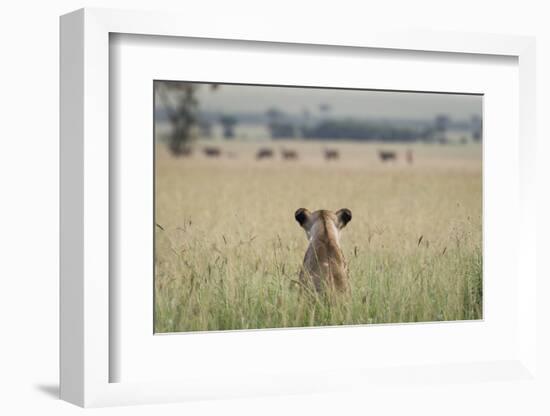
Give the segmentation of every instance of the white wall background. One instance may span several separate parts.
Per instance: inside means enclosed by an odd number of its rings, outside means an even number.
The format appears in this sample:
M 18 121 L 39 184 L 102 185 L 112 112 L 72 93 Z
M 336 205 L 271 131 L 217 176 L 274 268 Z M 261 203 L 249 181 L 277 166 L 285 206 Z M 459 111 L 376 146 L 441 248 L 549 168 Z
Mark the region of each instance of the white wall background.
M 110 7 L 140 9 L 173 10 L 209 16 L 225 16 L 239 24 L 239 19 L 276 20 L 284 26 L 295 25 L 307 30 L 309 25 L 322 25 L 328 31 L 339 31 L 339 26 L 356 28 L 358 35 L 369 24 L 449 30 L 537 35 L 538 70 L 538 155 L 540 200 L 539 207 L 539 254 L 549 253 L 550 167 L 550 27 L 546 1 L 522 0 L 467 0 L 444 2 L 440 0 L 328 1 L 273 1 L 234 0 L 228 1 L 108 0 L 68 1 L 11 0 L 0 7 L 0 121 L 0 176 L 2 195 L 0 202 L 0 257 L 1 261 L 0 318 L 0 414 L 74 414 L 83 410 L 56 399 L 58 379 L 58 65 L 59 59 L 58 16 L 81 7 Z M 535 398 L 544 392 L 502 384 L 493 386 L 437 386 L 438 395 L 429 395 L 421 388 L 415 388 L 397 397 L 390 391 L 385 395 L 359 397 L 344 393 L 328 395 L 223 401 L 94 410 L 96 414 L 238 414 L 353 414 L 369 412 L 373 414 L 444 414 L 448 415 L 507 414 L 550 414 L 550 404 L 535 404 Z M 539 274 L 550 277 L 549 262 L 540 255 Z M 542 347 L 550 352 L 550 331 L 541 331 Z M 550 308 L 543 302 L 539 302 L 546 329 Z M 543 301 L 545 292 L 550 294 L 550 284 L 543 281 L 538 290 Z M 542 355 L 543 364 L 548 368 L 548 359 Z

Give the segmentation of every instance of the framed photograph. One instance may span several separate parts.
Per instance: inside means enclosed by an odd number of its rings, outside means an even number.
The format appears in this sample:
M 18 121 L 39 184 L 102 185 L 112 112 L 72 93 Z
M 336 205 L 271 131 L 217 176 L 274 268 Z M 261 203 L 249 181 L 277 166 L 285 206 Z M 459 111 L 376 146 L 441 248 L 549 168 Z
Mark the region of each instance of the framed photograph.
M 535 225 L 532 178 L 534 173 L 534 39 L 524 37 L 474 34 L 386 33 L 366 30 L 359 38 L 313 30 L 306 35 L 271 27 L 234 32 L 230 24 L 213 27 L 198 22 L 182 26 L 178 16 L 160 13 L 83 9 L 61 17 L 61 398 L 84 407 L 253 396 L 403 388 L 417 382 L 428 390 L 445 383 L 536 383 Z
M 478 320 L 483 320 L 482 222 L 482 95 L 234 84 L 155 80 L 154 219 L 155 223 L 154 290 L 154 330 L 155 334 L 201 331 Z

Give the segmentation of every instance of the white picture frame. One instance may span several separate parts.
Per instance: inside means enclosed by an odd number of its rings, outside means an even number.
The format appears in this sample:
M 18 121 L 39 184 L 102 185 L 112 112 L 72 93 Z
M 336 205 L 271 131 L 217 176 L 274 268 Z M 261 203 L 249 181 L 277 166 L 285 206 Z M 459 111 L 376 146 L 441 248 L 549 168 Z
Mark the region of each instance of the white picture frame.
M 513 353 L 496 361 L 430 364 L 416 368 L 415 376 L 422 380 L 433 379 L 436 372 L 440 380 L 457 380 L 478 383 L 491 373 L 490 380 L 499 379 L 536 382 L 536 296 L 534 191 L 535 91 L 535 44 L 533 38 L 501 35 L 450 33 L 363 31 L 360 39 L 348 33 L 327 35 L 324 31 L 310 31 L 306 34 L 283 30 L 276 25 L 237 31 L 229 24 L 210 27 L 198 19 L 182 25 L 183 18 L 174 14 L 94 9 L 83 9 L 61 17 L 61 352 L 61 398 L 81 406 L 98 406 L 192 400 L 199 398 L 238 397 L 271 394 L 291 394 L 361 388 L 410 381 L 410 370 L 385 367 L 365 372 L 360 369 L 334 368 L 323 378 L 313 371 L 296 374 L 285 370 L 281 374 L 236 381 L 234 374 L 222 373 L 212 377 L 182 377 L 179 381 L 112 382 L 111 366 L 119 358 L 111 346 L 110 313 L 114 308 L 109 277 L 114 263 L 109 251 L 110 237 L 110 174 L 115 168 L 109 152 L 109 104 L 110 88 L 109 61 L 109 36 L 113 33 L 260 42 L 276 42 L 281 45 L 290 44 L 419 51 L 460 54 L 502 55 L 517 58 L 519 70 L 519 157 L 518 226 L 517 274 L 521 272 L 517 294 L 518 344 Z

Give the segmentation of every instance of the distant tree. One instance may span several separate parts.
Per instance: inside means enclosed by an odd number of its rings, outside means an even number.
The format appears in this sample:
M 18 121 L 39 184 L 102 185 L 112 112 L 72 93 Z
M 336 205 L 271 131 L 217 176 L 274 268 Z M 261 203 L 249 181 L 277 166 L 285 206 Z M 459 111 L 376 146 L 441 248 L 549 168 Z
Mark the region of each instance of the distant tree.
M 308 139 L 341 140 L 372 140 L 400 142 L 411 142 L 419 139 L 419 132 L 410 128 L 394 126 L 387 124 L 373 123 L 364 121 L 349 119 L 342 120 L 329 120 L 321 122 L 310 128 L 304 128 L 302 132 L 303 136 Z
M 443 132 L 447 131 L 451 121 L 449 116 L 444 114 L 441 114 L 436 116 L 435 121 L 435 130 L 439 132 Z
M 271 108 L 267 110 L 266 115 L 268 119 L 268 127 L 270 131 L 271 136 L 273 139 L 282 138 L 288 138 L 295 137 L 296 134 L 295 127 L 292 123 L 286 120 L 287 118 L 285 114 L 281 111 L 275 108 Z
M 448 140 L 447 139 L 447 135 L 446 133 L 450 125 L 451 120 L 449 116 L 445 114 L 440 114 L 435 117 L 434 124 L 434 137 L 433 139 L 441 144 L 446 144 Z
M 471 118 L 471 122 L 472 136 L 474 140 L 478 142 L 482 140 L 482 121 L 481 117 L 477 115 L 473 115 Z
M 201 84 L 172 81 L 155 81 L 155 91 L 171 125 L 171 132 L 168 145 L 171 152 L 176 155 L 188 154 L 189 147 L 192 137 L 192 131 L 199 121 L 198 116 L 199 103 L 196 97 L 196 93 L 201 86 Z M 218 84 L 210 84 L 210 88 L 215 91 L 218 87 Z
M 222 124 L 224 137 L 228 139 L 234 138 L 235 134 L 234 132 L 234 128 L 237 123 L 237 119 L 235 117 L 228 115 L 223 115 L 220 119 L 220 123 Z

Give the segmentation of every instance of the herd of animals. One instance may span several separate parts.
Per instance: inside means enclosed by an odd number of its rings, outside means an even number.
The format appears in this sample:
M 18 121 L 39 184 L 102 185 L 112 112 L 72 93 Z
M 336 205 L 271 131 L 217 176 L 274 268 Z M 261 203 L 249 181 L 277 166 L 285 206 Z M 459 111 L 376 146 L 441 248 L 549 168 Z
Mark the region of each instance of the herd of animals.
M 308 241 L 308 245 L 301 269 L 298 283 L 310 293 L 350 293 L 350 287 L 347 263 L 340 245 L 340 234 L 342 230 L 352 219 L 351 209 L 343 208 L 337 211 L 322 210 L 312 211 L 305 208 L 299 208 L 294 215 L 295 219 L 306 234 Z M 206 146 L 201 148 L 204 155 L 210 158 L 218 158 L 224 155 L 228 157 L 235 157 L 234 153 L 224 152 L 218 146 Z M 276 151 L 269 147 L 261 147 L 256 151 L 255 160 L 270 159 L 276 158 Z M 391 150 L 379 150 L 377 152 L 379 160 L 384 163 L 398 160 L 398 152 Z M 280 148 L 280 157 L 284 160 L 299 160 L 299 155 L 296 149 Z M 323 148 L 323 154 L 325 161 L 340 160 L 340 151 L 334 148 Z M 407 163 L 413 164 L 413 153 L 412 149 L 406 149 L 403 156 Z M 185 155 L 191 155 L 190 150 Z
M 377 153 L 381 162 L 392 162 L 397 160 L 399 155 L 397 151 L 391 150 L 378 150 Z M 272 159 L 276 157 L 276 152 L 273 148 L 263 147 L 258 149 L 255 155 L 256 160 Z M 340 159 L 340 153 L 338 149 L 330 148 L 323 148 L 323 156 L 326 161 L 335 161 Z M 219 147 L 213 146 L 207 146 L 202 148 L 203 154 L 207 157 L 214 158 L 221 157 L 223 153 Z M 283 160 L 299 160 L 299 155 L 295 149 L 282 148 L 280 151 L 280 155 Z M 411 149 L 407 149 L 404 153 L 404 159 L 407 163 L 412 164 L 414 159 L 413 151 Z M 188 150 L 184 155 L 189 155 L 192 153 Z M 235 156 L 229 153 L 228 156 Z

